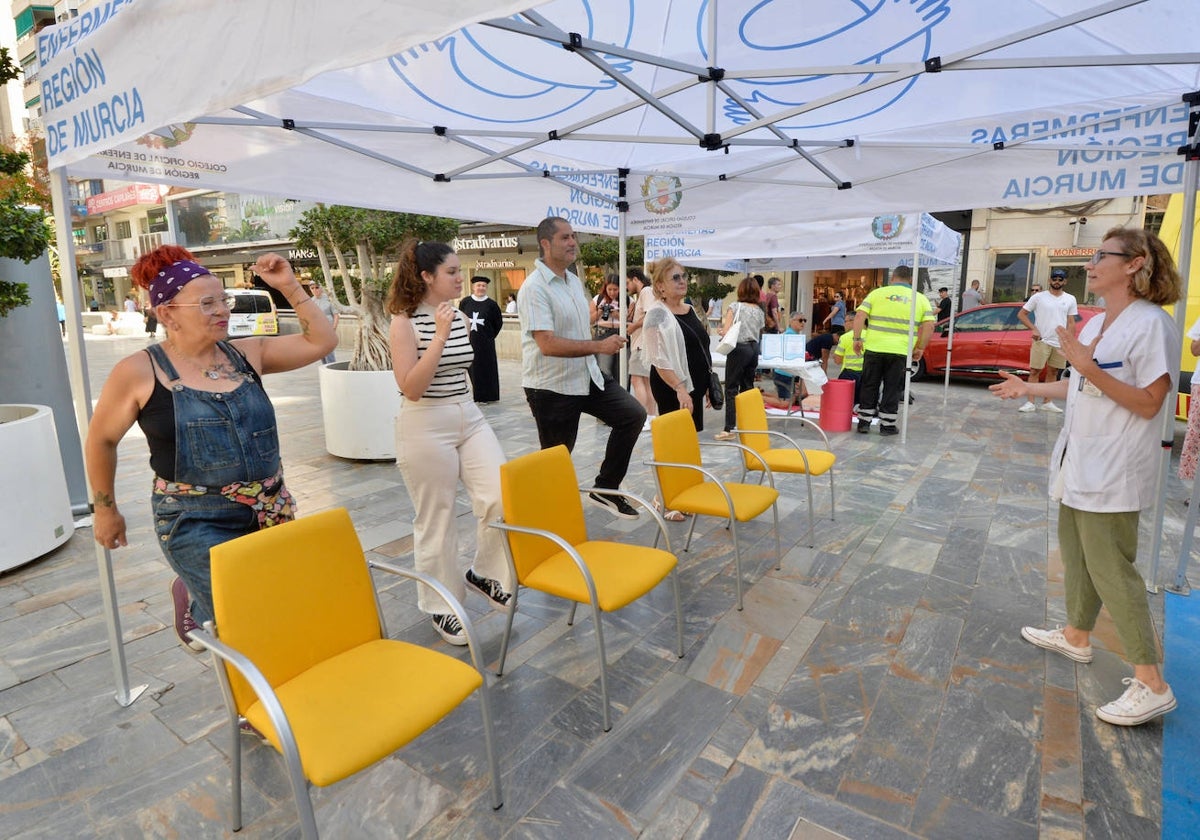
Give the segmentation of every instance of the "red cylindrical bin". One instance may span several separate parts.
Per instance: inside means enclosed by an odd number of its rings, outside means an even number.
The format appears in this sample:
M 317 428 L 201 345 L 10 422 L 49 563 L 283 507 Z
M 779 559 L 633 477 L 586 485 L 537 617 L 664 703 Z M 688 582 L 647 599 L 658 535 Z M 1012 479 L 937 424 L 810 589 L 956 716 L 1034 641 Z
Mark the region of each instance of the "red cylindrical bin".
M 826 432 L 845 432 L 850 431 L 852 423 L 854 389 L 855 383 L 850 380 L 834 379 L 823 385 L 819 415 L 819 426 Z

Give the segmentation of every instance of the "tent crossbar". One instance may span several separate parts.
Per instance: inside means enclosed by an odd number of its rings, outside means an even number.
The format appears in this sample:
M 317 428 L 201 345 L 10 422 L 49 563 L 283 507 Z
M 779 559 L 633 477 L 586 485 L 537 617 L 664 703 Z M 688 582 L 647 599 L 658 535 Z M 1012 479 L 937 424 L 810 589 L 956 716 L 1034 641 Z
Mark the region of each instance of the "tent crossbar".
M 789 136 L 773 122 L 768 128 L 780 141 L 786 143 L 794 152 L 805 160 L 833 183 L 839 185 L 847 180 L 836 175 L 829 168 L 818 162 L 815 158 L 799 145 L 798 140 Z M 761 113 L 751 105 L 748 101 L 729 86 L 719 81 L 716 85 L 730 98 L 755 118 L 761 118 Z
M 537 138 L 542 142 L 582 139 L 577 133 L 581 129 L 588 127 L 647 105 L 642 99 L 636 99 L 556 130 L 549 134 L 543 131 L 535 134 L 529 133 L 512 133 L 511 136 Z M 692 87 L 700 83 L 694 79 L 685 82 L 677 83 L 655 93 L 654 97 L 665 97 Z M 496 154 L 493 160 L 531 148 L 528 144 L 524 144 L 518 147 L 512 147 Z M 481 161 L 461 168 L 448 174 L 453 177 L 484 165 L 489 161 Z M 629 138 L 627 134 L 620 135 L 607 135 L 615 142 L 628 142 Z M 688 139 L 680 138 L 674 142 L 691 146 L 695 144 L 695 138 Z M 507 136 L 499 132 L 493 133 L 480 129 L 479 134 L 483 136 Z
M 550 180 L 570 188 L 574 192 L 591 197 L 597 201 L 615 207 L 617 203 L 617 199 L 611 195 L 606 194 L 581 186 L 570 179 L 582 173 L 573 171 L 559 175 L 543 169 L 525 167 L 524 171 L 513 173 L 474 173 L 457 176 L 452 180 L 461 181 L 472 181 L 503 180 L 521 178 L 534 178 Z M 604 170 L 593 174 L 613 175 L 613 170 Z
M 941 72 L 986 70 L 1094 67 L 1137 65 L 1190 65 L 1200 63 L 1200 53 L 1161 53 L 1139 54 L 1126 53 L 1113 55 L 1073 56 L 1055 55 L 997 59 L 964 59 L 949 65 L 943 64 Z M 724 80 L 757 80 L 761 79 L 848 75 L 857 76 L 901 73 L 912 70 L 915 64 L 908 62 L 884 62 L 879 64 L 817 65 L 797 67 L 761 69 L 725 69 Z
M 434 178 L 434 173 L 406 162 L 394 157 L 377 152 L 324 133 L 304 128 L 295 128 L 295 132 L 319 141 L 406 171 L 429 178 Z
M 1040 25 L 1027 28 L 941 57 L 941 65 L 943 69 L 951 65 L 973 57 L 1024 41 L 1034 37 L 1074 25 L 1111 12 L 1142 3 L 1147 0 L 1113 0 L 1096 8 L 1055 19 Z M 806 103 L 786 109 L 767 120 L 762 119 L 749 122 L 734 130 L 733 134 L 743 134 L 765 127 L 766 123 L 789 119 L 908 79 L 926 72 L 925 64 L 913 64 L 910 68 L 842 91 L 814 99 Z
M 942 71 L 966 59 L 1033 39 L 1037 37 L 1071 27 L 1108 14 L 1146 2 L 1146 0 L 1112 0 L 1106 3 L 1049 20 L 1044 23 L 1028 27 L 979 44 L 972 47 L 942 56 Z
M 612 79 L 619 85 L 641 99 L 643 103 L 657 111 L 685 131 L 693 135 L 697 141 L 705 137 L 704 129 L 694 124 L 674 109 L 667 106 L 663 99 L 640 86 L 625 74 L 614 72 L 610 66 L 591 51 L 577 50 L 577 54 L 590 63 L 598 70 Z
M 494 19 L 481 21 L 479 25 L 495 28 L 557 44 L 572 51 L 598 53 L 654 66 L 698 77 L 708 77 L 709 68 L 686 62 L 677 61 L 641 51 L 629 49 L 616 44 L 602 42 L 569 33 L 556 26 L 545 18 L 530 10 L 521 14 L 537 23 L 523 23 L 509 19 Z
M 957 71 L 1060 68 L 1082 68 L 1139 65 L 1191 65 L 1200 63 L 1200 53 L 1164 53 L 1160 54 L 1126 54 L 1099 56 L 1045 56 L 1002 59 L 975 59 L 965 60 L 942 68 L 944 72 Z

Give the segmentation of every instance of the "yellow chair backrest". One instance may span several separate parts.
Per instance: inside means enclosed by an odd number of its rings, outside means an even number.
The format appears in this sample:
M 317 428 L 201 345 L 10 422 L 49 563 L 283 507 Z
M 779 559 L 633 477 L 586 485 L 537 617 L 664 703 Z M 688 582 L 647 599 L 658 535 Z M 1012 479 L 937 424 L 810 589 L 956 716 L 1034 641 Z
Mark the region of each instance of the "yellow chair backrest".
M 767 418 L 762 393 L 758 388 L 752 388 L 738 394 L 735 399 L 736 421 L 737 428 L 741 431 L 766 431 L 768 427 Z M 739 434 L 739 441 L 742 445 L 761 453 L 767 452 L 770 448 L 770 437 L 766 434 Z M 741 452 L 746 470 L 762 469 L 762 462 L 743 449 Z
M 586 526 L 576 473 L 566 446 L 559 445 L 512 459 L 500 467 L 501 492 L 505 523 L 554 532 L 573 546 L 587 541 Z M 518 579 L 522 580 L 545 559 L 561 550 L 557 545 L 543 538 L 509 532 L 508 536 Z
M 654 460 L 701 465 L 699 441 L 691 414 L 683 408 L 655 418 L 651 425 Z M 665 504 L 670 508 L 670 501 L 685 490 L 704 481 L 704 475 L 694 470 L 655 467 Z
M 372 580 L 354 526 L 346 510 L 339 508 L 278 525 L 213 547 L 210 553 L 214 608 L 218 637 L 246 655 L 260 668 L 272 686 L 279 686 L 325 659 L 382 636 Z M 235 669 L 227 668 L 238 710 L 244 710 L 255 702 L 255 694 Z

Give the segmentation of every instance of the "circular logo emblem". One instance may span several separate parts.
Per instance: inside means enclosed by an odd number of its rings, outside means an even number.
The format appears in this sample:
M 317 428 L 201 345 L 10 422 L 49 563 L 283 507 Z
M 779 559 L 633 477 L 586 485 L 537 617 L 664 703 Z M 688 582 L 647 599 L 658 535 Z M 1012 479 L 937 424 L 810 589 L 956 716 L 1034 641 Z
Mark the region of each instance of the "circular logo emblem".
M 179 124 L 173 124 L 168 126 L 156 133 L 148 134 L 138 138 L 135 142 L 140 145 L 146 146 L 152 149 L 166 149 L 176 147 L 189 140 L 196 127 L 196 123 L 190 122 Z
M 900 234 L 904 225 L 904 216 L 893 214 L 877 216 L 872 220 L 871 227 L 872 232 L 875 238 L 886 241 L 894 238 Z
M 664 175 L 647 175 L 643 181 L 641 188 L 641 193 L 644 199 L 644 205 L 649 212 L 656 214 L 664 214 L 672 212 L 681 205 L 682 195 L 681 191 L 682 183 L 679 177 Z

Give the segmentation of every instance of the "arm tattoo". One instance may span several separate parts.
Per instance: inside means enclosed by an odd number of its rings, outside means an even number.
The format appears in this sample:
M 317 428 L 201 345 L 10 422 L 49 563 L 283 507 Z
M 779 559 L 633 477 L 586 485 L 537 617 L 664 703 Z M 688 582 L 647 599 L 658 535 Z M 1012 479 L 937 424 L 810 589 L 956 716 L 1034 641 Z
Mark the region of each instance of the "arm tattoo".
M 302 335 L 308 336 L 310 332 L 310 327 L 308 318 L 300 318 L 298 319 L 301 330 Z
M 97 491 L 94 496 L 93 502 L 96 507 L 115 507 L 115 501 L 111 495 L 102 491 Z

